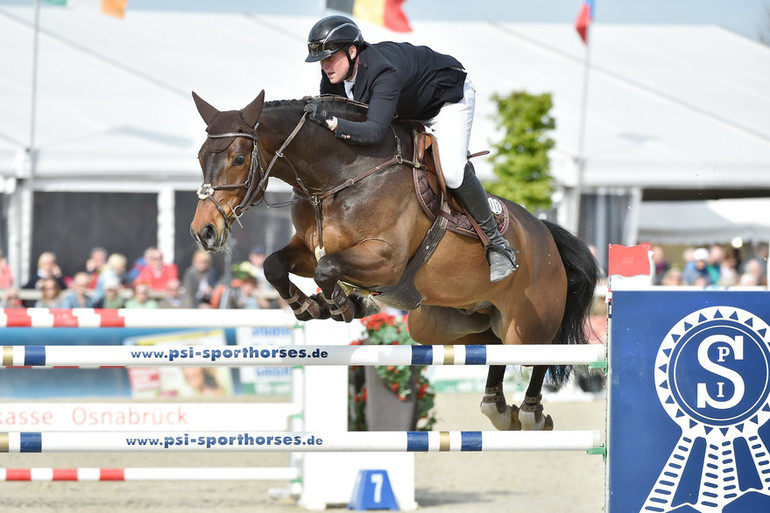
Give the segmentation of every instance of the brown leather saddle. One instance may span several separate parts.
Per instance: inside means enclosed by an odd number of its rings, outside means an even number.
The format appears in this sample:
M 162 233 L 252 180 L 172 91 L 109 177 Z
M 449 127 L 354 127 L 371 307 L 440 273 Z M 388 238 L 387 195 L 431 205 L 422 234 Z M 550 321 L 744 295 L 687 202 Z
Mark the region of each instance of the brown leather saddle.
M 446 186 L 438 156 L 437 145 L 434 136 L 419 130 L 414 130 L 413 180 L 416 194 L 425 214 L 434 222 L 416 253 L 410 259 L 398 282 L 394 285 L 370 288 L 369 292 L 379 296 L 389 305 L 404 310 L 412 310 L 420 306 L 422 299 L 421 295 L 414 285 L 414 278 L 421 267 L 431 256 L 447 229 L 466 236 L 481 240 L 480 230 L 465 212 L 464 208 L 453 197 Z M 509 213 L 503 202 L 495 196 L 487 194 L 501 232 L 506 230 L 510 221 Z
M 479 240 L 479 236 L 465 210 L 446 186 L 438 157 L 436 141 L 434 135 L 416 130 L 414 137 L 414 161 L 423 165 L 419 168 L 413 168 L 413 176 L 415 191 L 421 206 L 429 219 L 435 220 L 437 216 L 443 216 L 448 220 L 447 230 Z M 506 233 L 510 220 L 510 215 L 504 204 L 497 196 L 487 193 L 488 201 L 497 221 L 501 233 Z M 446 198 L 449 206 L 448 212 L 441 209 L 441 195 Z M 485 153 L 473 154 L 469 158 Z

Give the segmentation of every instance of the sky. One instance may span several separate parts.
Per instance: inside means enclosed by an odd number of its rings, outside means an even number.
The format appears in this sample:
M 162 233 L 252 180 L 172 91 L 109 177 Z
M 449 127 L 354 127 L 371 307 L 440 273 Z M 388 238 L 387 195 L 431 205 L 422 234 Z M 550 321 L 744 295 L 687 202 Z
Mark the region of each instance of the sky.
M 716 24 L 752 39 L 757 39 L 760 33 L 764 33 L 766 40 L 770 41 L 770 0 L 595 0 L 595 23 L 610 23 Z M 480 20 L 514 22 L 538 22 L 573 23 L 583 0 L 479 0 L 472 2 L 465 0 L 406 0 L 403 9 L 411 20 Z M 323 0 L 293 0 L 289 2 L 270 0 L 128 0 L 128 8 L 172 10 L 180 9 L 221 10 L 257 12 L 272 14 L 323 15 Z
M 595 0 L 595 23 L 690 24 L 716 24 L 751 39 L 757 40 L 761 34 L 770 45 L 770 0 Z M 473 3 L 466 0 L 406 0 L 403 8 L 410 20 L 457 20 L 554 23 L 573 23 L 583 0 L 477 0 Z M 128 10 L 162 10 L 223 11 L 314 16 L 324 16 L 324 0 L 293 0 L 287 1 L 265 0 L 128 0 Z M 0 0 L 0 5 L 32 5 L 35 0 Z M 73 3 L 80 0 L 68 0 Z

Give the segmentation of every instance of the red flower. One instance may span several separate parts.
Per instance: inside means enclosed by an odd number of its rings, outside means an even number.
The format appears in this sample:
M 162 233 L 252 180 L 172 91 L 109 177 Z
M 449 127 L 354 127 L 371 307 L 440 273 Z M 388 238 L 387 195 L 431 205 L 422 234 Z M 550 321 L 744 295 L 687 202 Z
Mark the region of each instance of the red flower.
M 398 391 L 399 387 L 398 383 L 393 383 L 391 386 L 391 390 L 394 392 L 396 392 Z
M 428 387 L 428 385 L 426 384 L 422 384 L 419 388 L 417 393 L 417 397 L 418 399 L 424 397 L 427 391 Z

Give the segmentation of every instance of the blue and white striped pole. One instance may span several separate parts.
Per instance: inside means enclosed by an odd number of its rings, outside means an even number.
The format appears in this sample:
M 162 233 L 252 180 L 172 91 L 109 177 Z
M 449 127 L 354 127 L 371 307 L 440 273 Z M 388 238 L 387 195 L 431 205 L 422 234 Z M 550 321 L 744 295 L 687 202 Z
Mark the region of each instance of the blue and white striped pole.
M 600 431 L 484 431 L 330 432 L 176 432 L 12 432 L 0 433 L 0 453 L 109 452 L 474 452 L 497 451 L 587 451 L 600 446 Z
M 203 346 L 187 345 L 155 347 L 115 346 L 2 346 L 2 367 L 63 367 L 86 368 L 113 367 L 210 367 L 214 366 L 235 367 L 267 366 L 344 365 L 505 365 L 509 364 L 532 365 L 585 365 L 605 360 L 605 349 L 602 344 L 568 346 L 540 345 L 454 345 L 433 346 L 413 345 L 366 345 L 332 346 L 316 345 L 292 346 Z

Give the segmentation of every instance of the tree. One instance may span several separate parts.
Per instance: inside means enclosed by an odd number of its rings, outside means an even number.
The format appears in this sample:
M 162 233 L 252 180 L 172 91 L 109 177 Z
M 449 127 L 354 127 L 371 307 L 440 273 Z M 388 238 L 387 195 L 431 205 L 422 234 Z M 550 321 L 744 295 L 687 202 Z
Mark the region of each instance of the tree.
M 553 188 L 548 155 L 548 151 L 554 147 L 554 142 L 546 133 L 555 128 L 555 121 L 551 116 L 552 101 L 550 93 L 534 95 L 521 91 L 505 96 L 495 94 L 492 98 L 497 105 L 496 124 L 503 132 L 502 140 L 492 145 L 492 153 L 493 171 L 497 178 L 495 182 L 485 184 L 486 189 L 490 192 L 520 204 L 530 210 L 550 208 Z

